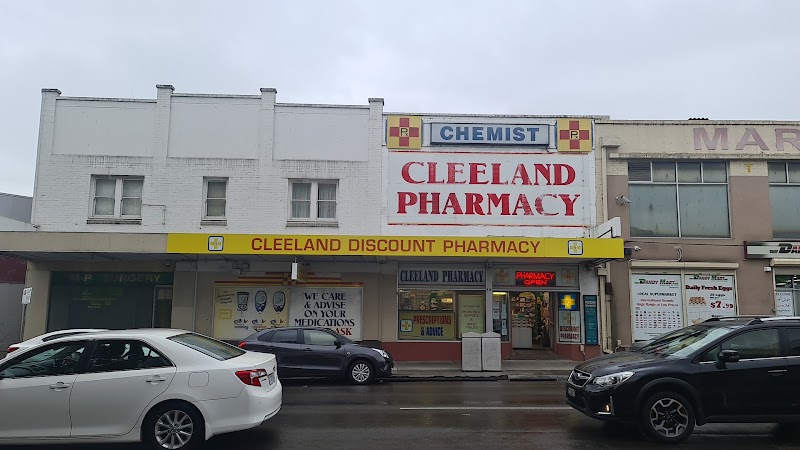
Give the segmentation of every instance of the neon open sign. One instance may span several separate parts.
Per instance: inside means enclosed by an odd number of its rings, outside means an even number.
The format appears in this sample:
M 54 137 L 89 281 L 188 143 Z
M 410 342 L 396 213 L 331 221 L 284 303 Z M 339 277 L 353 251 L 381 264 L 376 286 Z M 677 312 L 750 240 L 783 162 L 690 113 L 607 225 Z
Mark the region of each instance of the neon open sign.
M 541 287 L 556 286 L 556 272 L 532 271 L 517 271 L 515 274 L 515 284 L 518 285 L 536 287 Z

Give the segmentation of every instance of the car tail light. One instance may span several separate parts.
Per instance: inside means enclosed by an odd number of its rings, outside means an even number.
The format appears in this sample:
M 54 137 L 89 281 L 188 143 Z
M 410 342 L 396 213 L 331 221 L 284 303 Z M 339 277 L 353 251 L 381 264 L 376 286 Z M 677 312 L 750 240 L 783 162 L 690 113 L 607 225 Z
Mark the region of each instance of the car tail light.
M 7 352 L 8 353 L 14 352 L 14 351 L 18 349 L 18 347 L 15 347 L 11 346 L 13 347 L 8 347 Z
M 238 347 L 244 349 L 246 345 L 246 342 L 245 341 L 241 341 L 238 345 Z
M 261 386 L 260 378 L 267 376 L 267 371 L 263 369 L 254 369 L 252 370 L 244 370 L 236 372 L 236 376 L 245 384 L 253 386 Z

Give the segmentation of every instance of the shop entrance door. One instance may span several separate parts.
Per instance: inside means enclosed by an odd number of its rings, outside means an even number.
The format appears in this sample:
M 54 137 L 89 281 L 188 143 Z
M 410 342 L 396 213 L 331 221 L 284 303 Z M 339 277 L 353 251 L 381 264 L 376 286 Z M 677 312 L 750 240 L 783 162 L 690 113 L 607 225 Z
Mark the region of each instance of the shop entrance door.
M 551 292 L 531 291 L 511 292 L 511 340 L 513 349 L 548 350 L 553 349 L 553 306 L 552 302 L 555 297 Z

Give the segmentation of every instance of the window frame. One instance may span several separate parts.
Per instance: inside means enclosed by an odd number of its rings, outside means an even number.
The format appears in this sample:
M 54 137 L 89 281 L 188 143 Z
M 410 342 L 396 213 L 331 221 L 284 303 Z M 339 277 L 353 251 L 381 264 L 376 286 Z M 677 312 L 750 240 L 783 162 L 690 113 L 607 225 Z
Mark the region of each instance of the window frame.
M 288 214 L 290 223 L 305 222 L 312 222 L 329 223 L 333 224 L 338 223 L 340 189 L 339 180 L 335 179 L 310 179 L 298 178 L 289 180 L 288 201 L 289 209 Z M 294 184 L 311 184 L 309 201 L 310 203 L 309 217 L 293 217 L 293 204 L 296 200 L 294 198 Z M 336 190 L 335 200 L 319 200 L 319 185 L 334 185 Z M 332 218 L 319 218 L 319 211 L 320 202 L 333 202 L 336 212 Z
M 0 364 L 0 373 L 7 369 L 16 365 L 34 356 L 59 347 L 66 347 L 74 345 L 82 345 L 83 349 L 76 365 L 75 371 L 70 374 L 35 374 L 24 376 L 5 377 L 0 379 L 23 379 L 78 375 L 85 372 L 86 365 L 89 354 L 93 352 L 94 348 L 94 342 L 84 339 L 76 339 L 50 343 L 37 348 L 26 351 L 19 355 L 14 356 Z
M 162 352 L 149 343 L 140 339 L 130 338 L 109 338 L 105 339 L 97 340 L 92 347 L 90 356 L 87 361 L 84 373 L 104 373 L 125 372 L 154 369 L 162 369 L 171 367 L 175 367 L 174 362 Z M 121 369 L 93 370 L 92 362 L 101 346 L 111 342 L 122 342 L 131 345 L 135 343 L 150 350 L 158 354 L 160 359 L 167 364 L 158 366 L 137 368 Z
M 123 175 L 91 175 L 91 187 L 89 207 L 89 215 L 90 219 L 141 220 L 142 216 L 144 193 L 144 184 L 145 176 Z M 114 205 L 114 213 L 110 215 L 96 214 L 97 186 L 98 180 L 115 180 Z M 138 215 L 122 215 L 123 187 L 124 181 L 142 181 L 142 193 L 141 197 L 124 197 L 127 198 L 139 198 L 140 202 L 140 210 Z
M 207 221 L 223 221 L 227 220 L 228 212 L 228 203 L 227 199 L 228 195 L 229 179 L 228 177 L 203 177 L 203 199 L 202 220 Z M 225 182 L 225 197 L 221 198 L 209 198 L 208 193 L 209 192 L 208 187 L 210 181 L 211 183 L 218 182 Z M 219 216 L 208 216 L 208 204 L 209 200 L 223 200 L 225 207 L 223 215 Z
M 780 327 L 769 327 L 753 329 L 748 329 L 748 327 L 741 327 L 737 332 L 723 337 L 715 343 L 699 352 L 696 360 L 702 364 L 715 364 L 719 360 L 707 360 L 706 357 L 710 352 L 715 351 L 721 352 L 723 350 L 722 346 L 726 343 L 750 333 L 762 332 L 767 331 L 772 331 L 776 333 L 778 338 L 778 356 L 768 356 L 757 358 L 744 358 L 741 354 L 738 362 L 749 361 L 755 361 L 771 359 L 786 359 L 785 337 Z
M 781 327 L 781 337 L 784 349 L 783 353 L 785 354 L 786 358 L 800 358 L 800 354 L 796 355 L 791 355 L 792 347 L 791 348 L 792 342 L 790 339 L 790 331 L 796 331 L 800 333 L 800 326 L 788 326 L 786 327 Z
M 677 236 L 643 236 L 637 235 L 635 237 L 631 231 L 631 237 L 644 238 L 719 239 L 731 239 L 733 235 L 731 212 L 729 163 L 727 160 L 721 161 L 716 160 L 712 161 L 696 160 L 638 160 L 633 159 L 626 161 L 630 166 L 630 162 L 648 163 L 650 171 L 649 181 L 633 181 L 628 176 L 628 185 L 655 186 L 671 186 L 675 187 L 676 212 L 677 224 Z M 722 236 L 708 237 L 700 236 L 684 236 L 681 221 L 681 209 L 680 186 L 725 186 L 727 206 L 728 236 Z M 700 163 L 700 182 L 690 182 L 680 181 L 679 168 L 680 163 Z M 675 181 L 653 181 L 653 163 L 670 163 L 674 166 Z M 708 163 L 720 163 L 724 164 L 725 176 L 725 182 L 705 181 L 705 165 Z M 629 212 L 629 222 L 634 222 Z
M 800 161 L 795 161 L 792 160 L 788 161 L 767 161 L 768 171 L 768 183 L 770 190 L 770 197 L 771 215 L 775 215 L 772 209 L 775 206 L 773 202 L 771 190 L 773 186 L 788 187 L 795 187 L 800 188 L 800 181 L 796 182 L 791 182 L 789 178 L 789 164 L 793 163 L 796 164 L 800 164 Z M 785 181 L 781 182 L 775 182 L 769 179 L 769 164 L 782 164 L 785 178 Z M 771 216 L 772 235 L 773 239 L 796 239 L 800 234 L 800 228 L 798 228 L 796 233 L 787 235 L 775 235 L 775 222 Z
M 302 345 L 301 338 L 302 340 L 302 336 L 298 329 L 284 329 L 278 328 L 271 334 L 268 342 L 275 344 L 298 345 Z M 295 342 L 290 342 L 276 341 L 274 340 L 278 335 L 281 331 L 286 332 L 293 331 L 295 334 Z

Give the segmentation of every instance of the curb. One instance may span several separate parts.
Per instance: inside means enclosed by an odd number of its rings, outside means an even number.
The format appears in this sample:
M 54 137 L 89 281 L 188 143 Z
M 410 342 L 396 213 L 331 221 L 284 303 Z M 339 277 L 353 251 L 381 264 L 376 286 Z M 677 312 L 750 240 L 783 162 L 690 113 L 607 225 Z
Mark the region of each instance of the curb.
M 446 382 L 459 381 L 457 382 L 496 381 L 525 382 L 551 382 L 566 381 L 569 375 L 553 375 L 549 374 L 535 375 L 512 375 L 504 374 L 502 375 L 478 376 L 469 376 L 455 375 L 451 376 L 441 375 L 423 375 L 417 376 L 405 375 L 394 375 L 390 377 L 380 379 L 384 382 L 423 382 L 427 381 Z
M 508 376 L 504 375 L 496 376 L 476 377 L 460 376 L 403 376 L 398 375 L 380 379 L 384 382 L 424 382 L 428 381 L 447 382 L 454 382 L 452 381 L 462 382 L 471 381 L 469 382 L 492 381 L 501 381 L 508 380 Z

